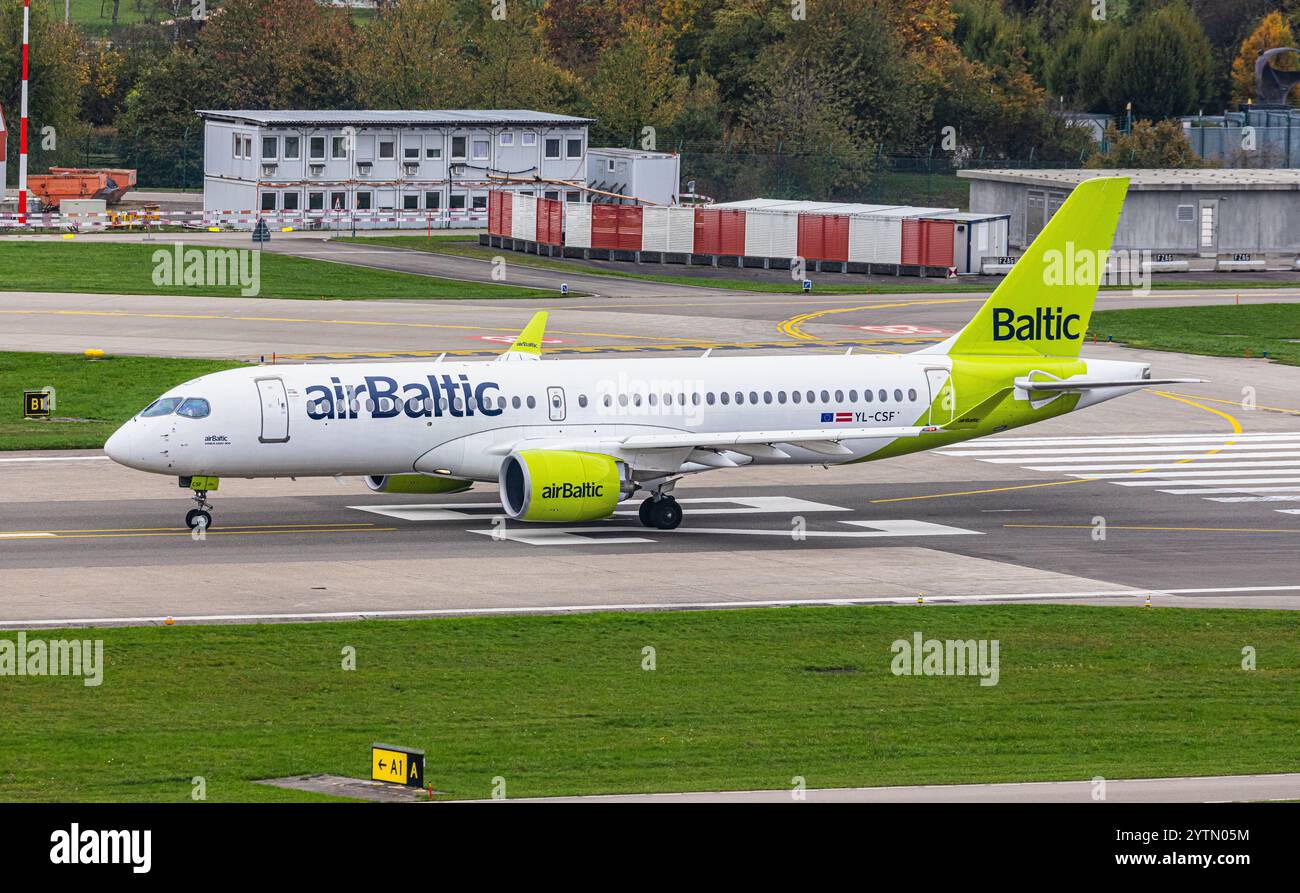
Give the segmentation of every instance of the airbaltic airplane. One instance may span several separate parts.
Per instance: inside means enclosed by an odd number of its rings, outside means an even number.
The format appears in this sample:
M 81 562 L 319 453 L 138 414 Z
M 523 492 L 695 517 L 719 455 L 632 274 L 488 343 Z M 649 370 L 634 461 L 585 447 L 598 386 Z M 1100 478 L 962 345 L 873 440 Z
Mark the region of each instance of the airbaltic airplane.
M 1129 181 L 1125 178 L 1096 178 L 1079 185 L 968 325 L 944 342 L 907 355 L 573 360 L 534 364 L 538 361 L 547 314 L 539 312 L 498 362 L 319 364 L 261 366 L 210 374 L 174 387 L 114 433 L 105 446 L 109 457 L 132 468 L 178 477 L 198 505 L 185 518 L 191 528 L 212 524 L 207 497 L 223 477 L 363 476 L 374 492 L 453 494 L 479 481 L 496 482 L 506 515 L 520 521 L 573 522 L 607 518 L 621 501 L 645 492 L 639 518 L 645 526 L 672 530 L 683 520 L 672 489 L 684 475 L 746 465 L 835 465 L 895 457 L 1042 421 L 1156 384 L 1146 363 L 1081 359 L 1079 354 Z

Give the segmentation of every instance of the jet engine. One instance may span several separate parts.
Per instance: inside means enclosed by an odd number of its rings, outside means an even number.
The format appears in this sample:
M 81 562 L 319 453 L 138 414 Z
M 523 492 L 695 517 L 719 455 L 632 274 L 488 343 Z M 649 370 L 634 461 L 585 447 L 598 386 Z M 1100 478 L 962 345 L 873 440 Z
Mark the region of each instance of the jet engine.
M 374 492 L 416 494 L 439 494 L 458 493 L 469 489 L 474 485 L 472 481 L 417 474 L 403 474 L 399 475 L 371 475 L 364 478 L 368 487 Z
M 589 452 L 538 449 L 512 452 L 503 462 L 499 475 L 501 503 L 509 517 L 523 521 L 568 522 L 588 521 L 609 517 L 622 497 L 623 465 L 613 457 Z

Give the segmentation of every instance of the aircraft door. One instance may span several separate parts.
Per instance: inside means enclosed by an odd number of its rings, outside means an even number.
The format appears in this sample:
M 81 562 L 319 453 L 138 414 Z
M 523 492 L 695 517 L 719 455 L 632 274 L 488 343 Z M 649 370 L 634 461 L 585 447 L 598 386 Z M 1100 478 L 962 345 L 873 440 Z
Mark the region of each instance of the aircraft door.
M 279 378 L 261 378 L 256 380 L 260 401 L 262 426 L 259 441 L 263 443 L 280 443 L 287 442 L 289 438 L 289 416 L 287 396 L 283 381 Z
M 565 420 L 566 416 L 566 408 L 564 391 L 562 387 L 553 386 L 547 388 L 547 396 L 549 416 L 550 421 L 555 422 L 561 422 Z
M 955 412 L 955 386 L 948 370 L 940 368 L 927 368 L 926 373 L 930 399 L 929 425 L 947 425 L 953 420 Z

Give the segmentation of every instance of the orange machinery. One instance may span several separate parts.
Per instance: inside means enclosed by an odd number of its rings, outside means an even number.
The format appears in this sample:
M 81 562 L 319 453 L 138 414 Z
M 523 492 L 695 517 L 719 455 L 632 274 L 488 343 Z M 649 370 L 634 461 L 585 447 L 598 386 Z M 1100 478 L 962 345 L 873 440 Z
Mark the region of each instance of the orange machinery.
M 137 174 L 134 169 L 88 169 L 51 167 L 49 174 L 29 176 L 29 190 L 41 199 L 43 207 L 56 208 L 62 199 L 105 199 L 108 205 L 118 204 L 126 192 L 136 184 Z

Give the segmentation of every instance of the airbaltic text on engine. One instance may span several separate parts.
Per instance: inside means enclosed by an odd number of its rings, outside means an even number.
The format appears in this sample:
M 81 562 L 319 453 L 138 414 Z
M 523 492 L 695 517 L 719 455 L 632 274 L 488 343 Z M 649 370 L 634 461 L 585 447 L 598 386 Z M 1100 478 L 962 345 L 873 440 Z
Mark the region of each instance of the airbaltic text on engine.
M 604 486 L 589 482 L 583 482 L 578 484 L 567 483 L 547 485 L 542 489 L 542 498 L 547 499 L 563 498 L 568 499 L 579 499 L 598 498 L 603 495 Z
M 466 417 L 478 414 L 492 417 L 500 415 L 502 411 L 487 394 L 500 388 L 496 382 L 483 382 L 473 386 L 467 375 L 461 374 L 458 381 L 445 374 L 440 376 L 426 375 L 427 383 L 415 382 L 399 385 L 396 380 L 385 376 L 365 376 L 365 384 L 344 384 L 336 377 L 330 377 L 331 385 L 316 384 L 306 387 L 308 417 L 315 420 L 358 419 L 363 408 L 359 395 L 368 391 L 369 406 L 364 407 L 370 416 L 377 419 L 395 418 L 403 413 L 412 418 L 449 416 Z
M 993 308 L 993 341 L 1075 340 L 1081 337 L 1076 325 L 1080 320 L 1080 314 L 1065 314 L 1063 308 L 1037 307 L 1033 316 L 1026 314 L 1017 316 L 1011 308 Z

